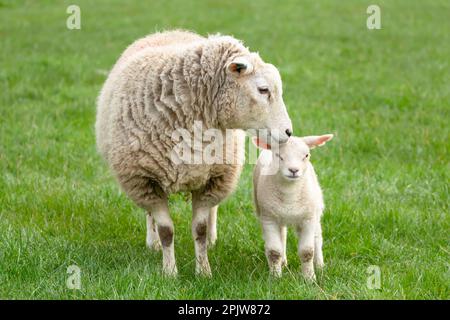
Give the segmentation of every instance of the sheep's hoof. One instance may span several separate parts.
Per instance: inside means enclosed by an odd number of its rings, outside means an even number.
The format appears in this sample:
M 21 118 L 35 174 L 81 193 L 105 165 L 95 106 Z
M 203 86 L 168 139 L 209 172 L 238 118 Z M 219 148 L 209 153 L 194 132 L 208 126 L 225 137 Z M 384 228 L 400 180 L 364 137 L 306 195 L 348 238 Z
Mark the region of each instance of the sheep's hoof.
M 287 261 L 287 257 L 283 257 L 282 262 L 282 267 L 287 267 L 288 263 Z

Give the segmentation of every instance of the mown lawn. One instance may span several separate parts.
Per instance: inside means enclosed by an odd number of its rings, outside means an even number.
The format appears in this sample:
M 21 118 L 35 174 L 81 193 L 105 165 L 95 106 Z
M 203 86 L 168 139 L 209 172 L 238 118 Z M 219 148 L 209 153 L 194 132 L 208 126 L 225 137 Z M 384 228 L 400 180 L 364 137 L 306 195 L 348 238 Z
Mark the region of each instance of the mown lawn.
M 271 299 L 450 299 L 449 235 L 450 231 L 449 202 L 450 36 L 449 1 L 376 1 L 381 8 L 382 30 L 366 29 L 366 7 L 375 1 L 187 1 L 0 1 L 0 298 L 53 299 L 178 299 L 228 299 L 232 298 Z M 300 275 L 294 232 L 289 234 L 288 250 L 289 268 L 280 280 L 269 278 L 260 227 L 253 213 L 250 164 L 246 167 L 238 189 L 219 209 L 219 242 L 209 253 L 214 279 L 199 279 L 194 276 L 194 253 L 190 230 L 190 204 L 181 196 L 171 197 L 171 209 L 176 227 L 176 255 L 180 273 L 177 279 L 166 279 L 160 274 L 161 254 L 148 251 L 145 246 L 145 215 L 122 194 L 104 163 L 96 152 L 94 135 L 95 101 L 108 70 L 129 43 L 150 32 L 177 27 L 191 29 L 203 34 L 221 32 L 243 39 L 248 46 L 279 67 L 284 83 L 285 99 L 297 135 L 335 133 L 335 140 L 313 153 L 313 160 L 324 190 L 327 207 L 323 222 L 326 267 L 314 285 L 306 284 Z M 81 7 L 82 30 L 66 29 L 67 6 L 74 3 Z M 81 290 L 71 290 L 66 287 L 67 267 L 76 264 L 81 270 Z M 381 269 L 381 289 L 370 289 L 366 284 L 372 264 Z

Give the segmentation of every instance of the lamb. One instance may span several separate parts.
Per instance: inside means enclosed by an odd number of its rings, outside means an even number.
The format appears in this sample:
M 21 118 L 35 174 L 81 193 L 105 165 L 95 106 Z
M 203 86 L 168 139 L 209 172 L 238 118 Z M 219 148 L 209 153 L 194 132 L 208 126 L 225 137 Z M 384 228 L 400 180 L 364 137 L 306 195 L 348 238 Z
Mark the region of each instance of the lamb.
M 133 43 L 121 56 L 111 71 L 100 93 L 97 103 L 96 134 L 97 148 L 111 168 L 121 187 L 131 200 L 147 212 L 147 246 L 156 249 L 162 248 L 163 258 L 163 272 L 168 275 L 177 275 L 174 248 L 174 226 L 168 210 L 168 195 L 182 191 L 191 193 L 193 211 L 192 230 L 195 246 L 197 274 L 209 276 L 211 272 L 207 254 L 207 245 L 216 242 L 216 219 L 218 204 L 234 191 L 239 178 L 244 158 L 244 129 L 269 130 L 271 139 L 281 143 L 287 141 L 292 131 L 292 125 L 282 98 L 282 85 L 278 70 L 272 65 L 264 62 L 257 53 L 252 53 L 238 40 L 229 36 L 216 35 L 204 37 L 188 31 L 174 30 L 150 35 Z M 174 162 L 172 154 L 180 142 L 173 136 L 180 128 L 193 135 L 195 124 L 200 122 L 204 130 L 215 128 L 225 135 L 228 130 L 232 130 L 231 138 L 222 144 L 226 154 L 226 161 L 214 163 Z M 185 142 L 193 153 L 198 152 L 195 145 L 190 144 L 188 138 Z M 204 147 L 205 141 L 200 140 L 200 147 Z
M 324 207 L 322 192 L 316 175 L 310 160 L 310 149 L 323 145 L 328 141 L 332 139 L 333 135 L 329 134 L 319 136 L 291 137 L 286 144 L 274 148 L 255 137 L 254 142 L 259 148 L 264 149 L 261 153 L 256 164 L 253 177 L 254 193 L 254 200 L 257 214 L 262 226 L 265 245 L 265 251 L 270 271 L 274 276 L 282 276 L 282 266 L 287 266 L 286 249 L 287 225 L 294 225 L 299 237 L 298 252 L 302 265 L 302 272 L 306 279 L 310 280 L 315 279 L 313 263 L 318 268 L 323 268 L 322 237 L 321 218 Z

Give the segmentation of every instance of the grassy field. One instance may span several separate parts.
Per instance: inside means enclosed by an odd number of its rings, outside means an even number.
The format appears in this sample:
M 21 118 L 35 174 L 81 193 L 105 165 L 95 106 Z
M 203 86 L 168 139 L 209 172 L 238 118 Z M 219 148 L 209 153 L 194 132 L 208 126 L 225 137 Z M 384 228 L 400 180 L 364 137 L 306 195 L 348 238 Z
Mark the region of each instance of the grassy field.
M 366 8 L 375 1 L 193 1 L 10 1 L 0 0 L 0 298 L 53 299 L 200 299 L 373 299 L 450 299 L 449 130 L 450 108 L 450 5 L 448 1 L 376 1 L 381 8 L 382 30 L 368 30 Z M 335 133 L 336 139 L 313 153 L 313 160 L 323 188 L 327 207 L 323 221 L 325 267 L 316 284 L 306 284 L 300 275 L 294 232 L 289 233 L 288 250 L 289 267 L 280 280 L 269 278 L 260 227 L 253 213 L 250 164 L 246 167 L 237 190 L 219 209 L 218 244 L 209 253 L 214 279 L 199 279 L 194 276 L 194 252 L 190 229 L 191 207 L 180 194 L 171 198 L 171 209 L 176 228 L 175 248 L 180 275 L 177 279 L 163 278 L 160 271 L 161 254 L 148 251 L 145 246 L 145 215 L 120 192 L 107 167 L 96 152 L 93 126 L 95 118 L 95 100 L 108 71 L 124 48 L 135 39 L 152 32 L 176 27 L 191 29 L 203 34 L 221 32 L 241 39 L 266 60 L 278 66 L 284 81 L 285 100 L 297 135 Z M 66 29 L 67 6 L 73 2 L 81 7 L 81 30 Z M 76 264 L 81 270 L 81 291 L 66 288 L 67 267 Z M 366 285 L 371 264 L 381 269 L 381 288 L 374 290 Z

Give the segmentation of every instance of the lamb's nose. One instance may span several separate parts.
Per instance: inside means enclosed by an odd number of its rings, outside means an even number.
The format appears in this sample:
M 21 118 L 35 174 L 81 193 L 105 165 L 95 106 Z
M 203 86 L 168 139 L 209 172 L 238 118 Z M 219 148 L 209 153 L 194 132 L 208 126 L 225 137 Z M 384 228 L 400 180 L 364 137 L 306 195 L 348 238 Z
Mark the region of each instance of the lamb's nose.
M 290 129 L 286 129 L 285 132 L 289 138 L 292 134 L 292 131 Z
M 294 176 L 299 170 L 298 169 L 294 169 L 290 168 L 289 170 Z

